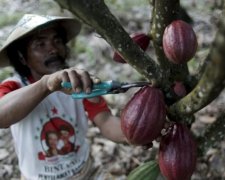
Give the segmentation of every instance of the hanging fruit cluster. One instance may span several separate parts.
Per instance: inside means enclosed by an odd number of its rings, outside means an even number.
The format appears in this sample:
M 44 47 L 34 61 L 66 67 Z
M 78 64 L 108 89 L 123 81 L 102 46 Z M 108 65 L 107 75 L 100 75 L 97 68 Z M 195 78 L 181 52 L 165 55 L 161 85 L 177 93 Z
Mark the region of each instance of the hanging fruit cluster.
M 176 122 L 169 122 L 172 123 L 166 130 L 167 134 L 162 136 L 161 132 L 164 127 L 166 120 L 166 105 L 163 93 L 159 88 L 149 86 L 145 86 L 138 91 L 134 95 L 123 109 L 121 115 L 121 128 L 129 143 L 136 145 L 140 145 L 144 146 L 152 143 L 156 138 L 161 137 L 159 152 L 159 159 L 158 163 L 146 163 L 135 170 L 131 172 L 128 179 L 138 179 L 140 180 L 149 179 L 150 175 L 148 174 L 157 174 L 157 170 L 156 165 L 165 178 L 169 180 L 189 180 L 191 177 L 195 169 L 197 158 L 197 147 L 189 129 L 184 124 Z M 197 47 L 197 39 L 195 33 L 190 25 L 181 20 L 176 20 L 169 24 L 166 28 L 163 35 L 163 49 L 167 59 L 173 63 L 178 64 L 186 63 L 195 55 Z M 175 95 L 179 97 L 184 97 L 187 93 L 186 89 L 183 83 L 179 81 L 175 81 L 172 87 L 171 87 Z M 145 51 L 149 44 L 149 40 L 146 35 L 140 34 L 132 37 L 132 39 Z M 118 62 L 127 63 L 118 52 L 114 52 L 114 60 Z

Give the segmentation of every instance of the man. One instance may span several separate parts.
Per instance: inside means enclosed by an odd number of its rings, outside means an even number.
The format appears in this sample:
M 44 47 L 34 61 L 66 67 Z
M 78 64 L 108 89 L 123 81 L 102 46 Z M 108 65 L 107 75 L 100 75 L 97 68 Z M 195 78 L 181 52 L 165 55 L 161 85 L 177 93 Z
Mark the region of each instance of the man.
M 70 95 L 71 91 L 61 87 L 61 82 L 71 82 L 73 92 L 82 92 L 91 93 L 92 84 L 100 80 L 93 78 L 85 71 L 67 67 L 66 60 L 68 56 L 68 48 L 65 44 L 79 33 L 81 26 L 79 22 L 72 18 L 44 16 L 25 14 L 8 37 L 0 50 L 0 66 L 3 67 L 10 63 L 15 69 L 17 73 L 13 76 L 3 81 L 0 85 L 0 128 L 6 128 L 10 127 L 15 144 L 15 149 L 18 156 L 19 166 L 23 179 L 29 180 L 44 179 L 111 179 L 102 171 L 96 170 L 92 165 L 92 161 L 89 154 L 90 149 L 88 144 L 85 140 L 86 133 L 88 127 L 86 113 L 88 114 L 88 118 L 94 122 L 104 136 L 109 139 L 116 142 L 126 142 L 125 138 L 121 131 L 119 118 L 113 117 L 106 103 L 102 97 L 96 97 L 91 99 L 77 100 L 72 99 Z M 65 154 L 59 153 L 54 153 L 49 157 L 47 153 L 48 147 L 48 141 L 46 138 L 46 132 L 55 132 L 60 134 L 60 126 L 66 126 L 71 130 L 69 133 L 73 140 L 74 150 Z M 56 148 L 60 148 L 60 143 Z

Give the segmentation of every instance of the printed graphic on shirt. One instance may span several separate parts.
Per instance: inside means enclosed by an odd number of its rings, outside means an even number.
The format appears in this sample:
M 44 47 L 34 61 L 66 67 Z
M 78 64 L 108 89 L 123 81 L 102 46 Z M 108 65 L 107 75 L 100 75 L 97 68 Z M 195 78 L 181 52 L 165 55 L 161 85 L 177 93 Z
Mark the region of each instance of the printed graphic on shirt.
M 45 113 L 40 114 L 35 124 L 35 131 L 34 136 L 36 144 L 38 150 L 34 152 L 37 160 L 37 169 L 34 173 L 36 178 L 42 180 L 60 180 L 67 179 L 77 174 L 82 169 L 86 162 L 89 155 L 89 147 L 85 140 L 83 136 L 83 128 L 82 120 L 79 115 L 73 112 L 67 111 L 62 111 L 60 104 L 59 106 L 55 103 L 57 105 L 40 106 L 42 109 L 44 106 Z
M 67 121 L 62 117 L 58 116 L 52 117 L 49 116 L 49 120 L 45 121 L 40 132 L 40 136 L 39 140 L 41 141 L 42 151 L 38 153 L 38 159 L 40 160 L 51 161 L 54 159 L 59 159 L 57 158 L 53 158 L 55 157 L 67 155 L 70 153 L 74 153 L 78 152 L 80 146 L 76 144 L 76 133 L 79 131 L 75 132 L 76 128 L 75 124 L 75 128 Z M 54 106 L 51 110 L 53 114 L 57 115 L 58 114 L 57 110 Z

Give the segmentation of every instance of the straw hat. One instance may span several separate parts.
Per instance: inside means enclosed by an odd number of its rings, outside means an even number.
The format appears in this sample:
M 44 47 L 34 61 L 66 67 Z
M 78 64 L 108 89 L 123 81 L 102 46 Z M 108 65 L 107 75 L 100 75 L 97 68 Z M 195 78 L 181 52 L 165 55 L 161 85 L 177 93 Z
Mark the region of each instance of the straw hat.
M 9 45 L 18 40 L 23 38 L 40 27 L 44 25 L 49 24 L 54 22 L 59 26 L 60 26 L 65 29 L 67 37 L 66 37 L 67 42 L 70 40 L 80 32 L 81 27 L 81 23 L 75 19 L 73 18 L 67 17 L 49 16 L 45 16 L 33 14 L 25 14 L 17 24 L 8 37 L 5 41 L 0 49 L 0 67 L 4 67 L 8 65 L 9 65 L 9 60 L 6 54 L 6 50 Z

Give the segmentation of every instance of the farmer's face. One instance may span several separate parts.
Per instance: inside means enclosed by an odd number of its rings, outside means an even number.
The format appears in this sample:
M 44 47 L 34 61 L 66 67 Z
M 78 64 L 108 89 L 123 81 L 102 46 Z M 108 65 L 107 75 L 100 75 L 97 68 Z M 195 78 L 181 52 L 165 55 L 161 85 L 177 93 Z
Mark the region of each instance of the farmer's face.
M 66 52 L 66 47 L 63 41 L 63 40 L 56 31 L 57 30 L 51 29 L 43 29 L 45 30 L 41 30 L 38 34 L 34 35 L 28 43 L 27 52 L 27 58 L 26 62 L 28 67 L 30 68 L 32 75 L 36 81 L 37 80 L 40 79 L 43 75 L 48 74 L 50 74 L 62 69 L 66 68 L 66 63 L 65 61 L 67 53 Z

